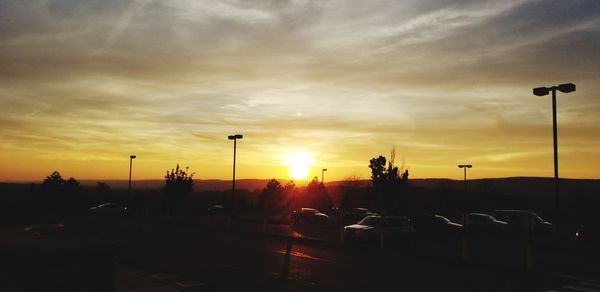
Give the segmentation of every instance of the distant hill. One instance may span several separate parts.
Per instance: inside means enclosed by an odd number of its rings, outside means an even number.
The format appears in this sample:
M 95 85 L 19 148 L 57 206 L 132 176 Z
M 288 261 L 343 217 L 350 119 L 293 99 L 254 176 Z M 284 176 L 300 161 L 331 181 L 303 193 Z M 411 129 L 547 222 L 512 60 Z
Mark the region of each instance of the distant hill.
M 542 177 L 512 177 L 508 178 L 496 178 L 467 180 L 467 190 L 475 192 L 490 192 L 508 195 L 516 195 L 528 197 L 533 197 L 551 195 L 554 193 L 554 179 Z M 600 179 L 560 179 L 560 193 L 563 195 L 590 195 L 594 194 L 600 196 Z M 415 179 L 410 181 L 411 186 L 435 189 L 456 190 L 464 190 L 464 181 L 460 180 L 442 179 Z
M 491 192 L 499 194 L 524 196 L 529 197 L 547 196 L 553 194 L 554 190 L 553 178 L 535 177 L 512 177 L 508 178 L 492 178 L 467 180 L 467 191 L 480 192 Z M 562 195 L 596 195 L 600 198 L 600 179 L 561 179 L 560 189 Z M 421 188 L 460 191 L 464 190 L 464 181 L 441 178 L 429 178 L 427 179 L 409 179 L 410 186 Z M 221 191 L 231 189 L 231 180 L 207 179 L 209 180 L 194 179 L 194 191 Z M 264 188 L 269 179 L 238 179 L 236 183 L 236 189 L 259 190 Z M 100 181 L 106 183 L 111 187 L 117 189 L 127 189 L 128 180 L 80 180 L 82 186 L 93 187 Z M 164 180 L 160 179 L 152 180 L 133 180 L 132 189 L 157 189 L 164 186 Z M 344 185 L 344 181 L 325 182 L 328 188 L 336 188 Z M 361 180 L 356 183 L 360 186 L 368 186 L 371 180 Z M 308 181 L 297 181 L 296 186 L 301 187 L 306 185 Z M 280 180 L 281 184 L 286 184 L 289 180 Z M 15 183 L 19 185 L 28 183 Z M 5 186 L 9 183 L 1 183 Z
M 487 212 L 496 208 L 512 208 L 533 210 L 547 219 L 552 220 L 556 209 L 556 202 L 554 194 L 554 182 L 552 178 L 529 177 L 514 177 L 510 178 L 477 179 L 467 181 L 468 192 L 464 193 L 464 181 L 434 178 L 430 179 L 412 179 L 408 181 L 411 186 L 403 196 L 408 199 L 411 211 L 424 213 L 433 212 L 449 215 L 455 215 L 466 210 Z M 600 179 L 561 179 L 560 188 L 560 211 L 564 219 L 573 222 L 600 222 L 598 211 L 600 207 Z M 15 212 L 24 208 L 35 191 L 40 189 L 39 182 L 34 184 L 24 182 L 14 183 L 0 182 L 0 223 L 3 218 L 18 218 Z M 334 181 L 325 183 L 334 204 L 340 205 L 347 190 L 351 190 L 349 198 L 358 206 L 377 208 L 368 190 L 362 189 L 370 184 L 370 180 L 349 181 Z M 194 193 L 189 197 L 194 208 L 203 208 L 224 200 L 224 192 L 231 189 L 231 180 L 203 180 L 195 179 Z M 89 196 L 97 196 L 93 187 L 100 181 L 108 184 L 114 191 L 97 200 L 119 201 L 126 192 L 128 180 L 82 180 L 81 184 L 87 189 L 85 194 Z M 132 182 L 132 187 L 135 193 L 148 195 L 144 204 L 155 204 L 160 193 L 154 191 L 164 186 L 164 180 L 137 180 Z M 269 179 L 242 179 L 236 181 L 236 190 L 263 190 Z M 245 193 L 249 202 L 256 201 L 256 193 L 239 192 Z M 306 180 L 296 184 L 300 189 L 306 186 Z M 279 180 L 284 185 L 288 180 Z
M 194 191 L 219 191 L 230 190 L 232 186 L 231 180 L 224 180 L 212 179 L 206 180 L 194 179 Z M 263 189 L 270 179 L 241 179 L 236 181 L 236 189 L 246 189 L 248 190 Z M 138 180 L 132 181 L 132 189 L 156 189 L 161 188 L 165 185 L 165 181 L 161 179 L 154 180 Z M 107 183 L 111 188 L 124 189 L 128 187 L 128 180 L 81 180 L 80 183 L 84 186 L 95 186 L 99 181 Z M 306 185 L 306 182 L 297 182 L 296 186 L 302 186 Z M 279 180 L 282 184 L 286 184 L 289 180 Z

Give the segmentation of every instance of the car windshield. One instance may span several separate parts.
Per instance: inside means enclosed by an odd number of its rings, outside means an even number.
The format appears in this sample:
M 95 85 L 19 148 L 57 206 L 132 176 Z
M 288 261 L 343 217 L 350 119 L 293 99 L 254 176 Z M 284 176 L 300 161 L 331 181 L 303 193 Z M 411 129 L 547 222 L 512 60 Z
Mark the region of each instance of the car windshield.
M 543 219 L 536 214 L 533 214 L 533 217 L 535 221 L 541 223 L 541 222 L 545 222 Z
M 472 214 L 469 219 L 475 221 L 495 221 L 493 217 L 489 215 L 481 214 Z
M 441 223 L 450 223 L 450 220 L 443 216 L 436 215 L 435 217 L 437 220 L 438 221 Z
M 372 226 L 376 226 L 381 222 L 381 218 L 379 217 L 372 216 L 368 216 L 359 221 L 358 224 L 363 225 Z

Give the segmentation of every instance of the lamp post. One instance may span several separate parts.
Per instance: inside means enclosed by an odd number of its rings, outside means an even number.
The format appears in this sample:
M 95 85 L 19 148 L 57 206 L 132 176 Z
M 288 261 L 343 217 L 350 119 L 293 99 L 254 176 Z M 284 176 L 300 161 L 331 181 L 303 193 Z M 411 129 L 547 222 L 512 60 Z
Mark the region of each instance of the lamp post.
M 324 185 L 324 172 L 328 170 L 325 168 L 323 168 L 322 171 L 322 177 L 321 181 Z
M 463 168 L 464 170 L 464 186 L 465 194 L 467 191 L 467 168 L 472 168 L 472 165 L 466 164 L 462 164 L 457 166 L 460 168 Z
M 232 201 L 235 193 L 235 182 L 236 162 L 236 149 L 237 139 L 242 139 L 243 137 L 244 136 L 240 134 L 237 134 L 233 135 L 229 135 L 228 138 L 229 140 L 233 140 L 234 141 L 234 145 L 233 164 L 233 170 L 232 189 Z
M 131 199 L 131 186 L 132 168 L 132 162 L 136 157 L 136 155 L 130 155 L 130 163 L 129 172 L 128 189 L 128 195 L 130 201 Z
M 547 87 L 538 87 L 533 89 L 533 94 L 537 96 L 543 96 L 548 95 L 551 91 L 552 95 L 552 106 L 553 128 L 553 156 L 554 162 L 554 185 L 555 201 L 556 223 L 557 233 L 559 237 L 560 235 L 559 227 L 560 223 L 559 192 L 558 160 L 558 153 L 557 130 L 556 98 L 556 92 L 557 90 L 564 93 L 568 93 L 576 91 L 576 86 L 572 83 L 565 83 L 557 86 Z

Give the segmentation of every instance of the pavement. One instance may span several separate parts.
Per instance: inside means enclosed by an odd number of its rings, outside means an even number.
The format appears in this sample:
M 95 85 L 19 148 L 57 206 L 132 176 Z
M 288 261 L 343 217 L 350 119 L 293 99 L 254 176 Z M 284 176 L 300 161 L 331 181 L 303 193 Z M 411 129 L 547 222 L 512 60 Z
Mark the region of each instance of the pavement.
M 522 263 L 523 256 L 518 252 L 512 261 L 502 254 L 491 252 L 484 241 L 476 245 L 482 250 L 472 249 L 470 262 L 461 261 L 459 242 L 439 244 L 429 240 L 430 246 L 418 241 L 408 250 L 371 247 L 340 243 L 340 228 L 326 227 L 315 229 L 299 227 L 295 231 L 287 224 L 265 224 L 258 222 L 230 221 L 225 217 L 175 219 L 153 218 L 87 218 L 76 220 L 79 230 L 71 230 L 92 237 L 117 242 L 119 247 L 115 255 L 114 276 L 114 291 L 237 291 L 242 288 L 259 288 L 263 291 L 328 291 L 342 287 L 349 291 L 357 291 L 361 288 L 385 288 L 401 275 L 402 282 L 417 291 L 438 290 L 446 284 L 451 291 L 572 291 L 591 292 L 600 291 L 600 282 L 594 273 L 582 273 L 575 267 L 567 267 L 573 274 L 548 273 L 547 267 L 539 267 L 535 273 L 525 273 Z M 592 258 L 579 259 L 571 262 L 581 265 L 597 262 Z M 14 234 L 4 239 L 24 240 Z M 423 279 L 423 274 L 438 280 L 433 282 Z M 47 246 L 50 241 L 38 240 L 38 245 Z M 502 242 L 507 252 L 512 247 Z M 523 246 L 515 245 L 515 251 L 521 250 Z M 509 279 L 514 283 L 504 284 Z M 2 240 L 3 245 L 10 241 Z
M 289 226 L 286 233 L 285 225 L 247 225 L 245 230 L 235 222 L 229 222 L 229 229 L 215 228 L 214 224 L 205 228 L 196 224 L 183 224 L 173 221 L 118 221 L 104 220 L 97 226 L 90 229 L 98 236 L 119 242 L 120 250 L 115 257 L 125 268 L 117 269 L 116 287 L 118 291 L 141 289 L 148 291 L 235 291 L 246 290 L 273 291 L 322 291 L 343 290 L 347 291 L 384 290 L 388 287 L 401 287 L 417 291 L 546 291 L 581 282 L 555 282 L 554 278 L 543 274 L 528 274 L 521 269 L 517 270 L 500 268 L 490 265 L 476 265 L 455 260 L 444 260 L 415 253 L 413 249 L 382 248 L 355 244 L 343 244 L 299 237 L 289 238 Z
M 139 271 L 118 263 L 115 263 L 115 291 L 118 292 L 178 292 L 185 291 L 175 287 L 171 284 L 158 277 L 152 277 L 152 275 Z
M 524 239 L 517 239 L 503 236 L 499 237 L 474 236 L 469 238 L 467 258 L 463 257 L 462 250 L 462 242 L 457 238 L 450 240 L 445 239 L 445 245 L 440 245 L 436 238 L 418 238 L 413 241 L 413 246 L 419 246 L 414 252 L 419 253 L 424 257 L 431 257 L 442 260 L 461 261 L 466 261 L 472 264 L 479 265 L 513 269 L 519 271 L 531 269 L 541 272 L 580 277 L 600 280 L 600 252 L 596 252 L 579 248 L 568 242 L 560 246 L 553 239 L 543 238 L 536 238 L 531 252 L 532 264 L 528 266 L 527 262 L 528 252 Z M 344 245 L 341 239 L 341 231 L 339 227 L 326 225 L 315 228 L 311 226 L 292 226 L 285 224 L 276 224 L 260 222 L 232 221 L 223 216 L 211 216 L 203 218 L 183 218 L 166 220 L 170 224 L 192 225 L 212 230 L 223 230 L 284 238 L 291 236 L 300 240 L 314 244 L 327 245 L 334 248 Z M 153 218 L 149 220 L 161 220 L 165 222 L 165 218 Z

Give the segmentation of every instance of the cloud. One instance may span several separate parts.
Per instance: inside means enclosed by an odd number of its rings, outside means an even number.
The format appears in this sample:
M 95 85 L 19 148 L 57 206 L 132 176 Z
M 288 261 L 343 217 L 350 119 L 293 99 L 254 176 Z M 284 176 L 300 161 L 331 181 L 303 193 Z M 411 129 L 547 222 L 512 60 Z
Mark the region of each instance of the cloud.
M 141 149 L 157 163 L 188 157 L 217 165 L 229 162 L 228 133 L 244 132 L 248 164 L 277 164 L 278 158 L 289 147 L 310 148 L 329 165 L 360 169 L 371 156 L 387 153 L 395 144 L 414 165 L 440 165 L 439 170 L 458 159 L 486 161 L 491 169 L 503 169 L 498 164 L 511 161 L 525 173 L 539 173 L 542 157 L 537 151 L 548 144 L 549 100 L 531 96 L 531 87 L 574 81 L 578 87 L 577 93 L 559 96 L 561 149 L 580 164 L 569 170 L 580 175 L 587 166 L 574 156 L 592 153 L 598 144 L 598 85 L 600 34 L 600 4 L 593 0 L 558 1 L 334 1 L 106 1 L 37 1 L 0 1 L 0 137 L 3 151 L 30 152 L 33 158 L 51 159 L 57 155 L 72 160 L 86 157 L 116 160 L 131 149 Z

